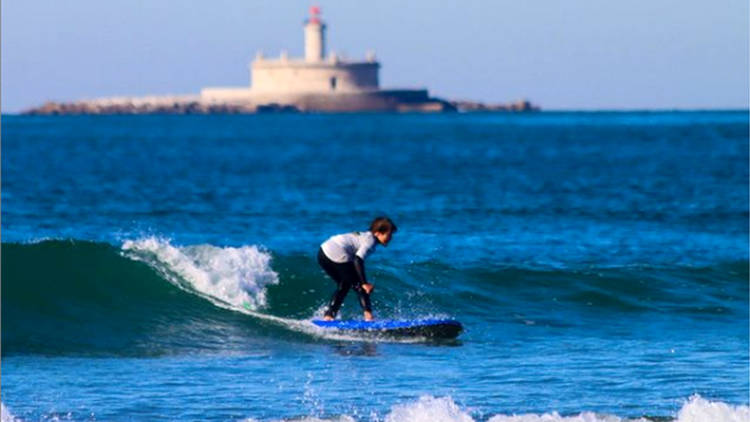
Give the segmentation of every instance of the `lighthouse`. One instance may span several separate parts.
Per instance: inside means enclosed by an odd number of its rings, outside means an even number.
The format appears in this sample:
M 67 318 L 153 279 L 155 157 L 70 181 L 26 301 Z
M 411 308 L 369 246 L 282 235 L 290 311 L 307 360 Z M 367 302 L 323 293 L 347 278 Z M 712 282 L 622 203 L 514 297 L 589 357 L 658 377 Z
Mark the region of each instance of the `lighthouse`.
M 213 104 L 240 104 L 247 108 L 266 105 L 291 106 L 302 111 L 442 111 L 453 107 L 443 100 L 430 98 L 426 89 L 381 89 L 379 83 L 379 72 L 380 64 L 372 52 L 367 53 L 363 60 L 353 60 L 326 53 L 326 25 L 321 18 L 321 9 L 314 5 L 304 23 L 304 57 L 291 57 L 284 51 L 277 57 L 270 57 L 258 52 L 250 65 L 250 87 L 206 87 L 201 92 L 202 101 Z
M 308 62 L 321 62 L 325 57 L 325 33 L 326 27 L 325 23 L 320 20 L 320 9 L 317 5 L 310 8 L 310 18 L 306 21 L 304 29 L 305 37 L 305 60 Z

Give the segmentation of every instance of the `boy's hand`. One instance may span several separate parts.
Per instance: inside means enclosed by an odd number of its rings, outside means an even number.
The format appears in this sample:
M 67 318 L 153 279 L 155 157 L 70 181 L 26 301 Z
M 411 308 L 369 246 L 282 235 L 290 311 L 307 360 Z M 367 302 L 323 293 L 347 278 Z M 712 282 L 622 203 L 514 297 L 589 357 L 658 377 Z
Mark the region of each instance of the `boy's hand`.
M 361 285 L 361 288 L 366 292 L 364 293 L 370 294 L 373 290 L 374 289 L 374 285 L 369 283 L 365 283 Z

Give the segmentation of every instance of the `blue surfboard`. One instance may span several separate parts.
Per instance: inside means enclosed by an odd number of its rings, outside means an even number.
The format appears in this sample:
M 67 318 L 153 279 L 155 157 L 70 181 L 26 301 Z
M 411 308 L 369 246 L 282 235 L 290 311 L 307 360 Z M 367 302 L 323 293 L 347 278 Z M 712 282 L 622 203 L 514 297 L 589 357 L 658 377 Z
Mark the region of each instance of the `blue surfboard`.
M 394 320 L 384 319 L 382 320 L 369 321 L 359 320 L 336 320 L 332 321 L 318 320 L 313 320 L 312 323 L 319 327 L 341 333 L 362 334 L 368 334 L 403 337 L 421 337 L 449 339 L 457 337 L 463 329 L 462 325 L 458 321 L 450 319 L 428 319 L 406 320 Z

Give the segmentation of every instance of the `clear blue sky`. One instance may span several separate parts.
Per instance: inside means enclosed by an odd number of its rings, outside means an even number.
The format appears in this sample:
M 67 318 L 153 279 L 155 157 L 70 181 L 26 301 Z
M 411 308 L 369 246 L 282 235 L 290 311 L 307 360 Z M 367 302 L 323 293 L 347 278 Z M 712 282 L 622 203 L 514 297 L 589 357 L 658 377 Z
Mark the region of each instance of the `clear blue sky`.
M 503 102 L 525 97 L 547 109 L 704 109 L 748 107 L 748 0 L 640 0 L 620 1 L 586 0 L 472 1 L 383 0 L 370 2 L 347 0 L 319 0 L 324 19 L 328 24 L 328 48 L 361 59 L 369 48 L 375 51 L 381 63 L 381 87 L 428 87 L 431 93 L 445 98 Z M 204 86 L 240 86 L 249 84 L 248 64 L 258 49 L 275 56 L 284 48 L 294 57 L 303 54 L 302 25 L 312 1 L 215 0 L 211 1 L 157 0 L 7 0 L 2 2 L 2 111 L 15 112 L 49 100 L 68 101 L 99 96 L 197 93 Z

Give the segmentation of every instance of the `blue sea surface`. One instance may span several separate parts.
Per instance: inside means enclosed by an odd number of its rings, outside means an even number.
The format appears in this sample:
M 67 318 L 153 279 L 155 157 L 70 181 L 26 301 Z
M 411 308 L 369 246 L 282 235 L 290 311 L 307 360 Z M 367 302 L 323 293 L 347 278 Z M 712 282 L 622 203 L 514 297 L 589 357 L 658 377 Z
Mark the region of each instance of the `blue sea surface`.
M 617 421 L 633 419 L 695 421 L 750 419 L 749 292 L 749 119 L 747 110 L 708 112 L 552 112 L 517 114 L 326 114 L 82 116 L 2 116 L 2 420 L 143 421 L 539 421 Z M 453 318 L 466 328 L 456 341 L 335 336 L 312 325 L 335 288 L 315 262 L 319 245 L 331 235 L 365 229 L 377 215 L 389 215 L 399 227 L 391 243 L 367 258 L 367 276 L 376 286 L 372 304 L 377 318 Z M 362 318 L 352 293 L 342 309 L 342 319 Z

